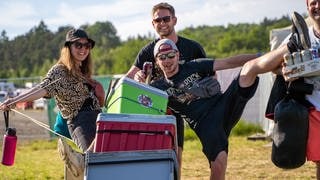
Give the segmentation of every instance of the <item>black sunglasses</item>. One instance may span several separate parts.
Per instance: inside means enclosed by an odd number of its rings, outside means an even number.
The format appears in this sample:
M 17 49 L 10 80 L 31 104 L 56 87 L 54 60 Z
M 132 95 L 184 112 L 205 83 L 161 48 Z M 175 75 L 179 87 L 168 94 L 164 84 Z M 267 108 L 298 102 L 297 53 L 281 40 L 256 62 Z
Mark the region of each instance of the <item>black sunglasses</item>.
M 167 54 L 161 54 L 156 57 L 161 61 L 163 61 L 167 59 L 168 57 L 168 59 L 172 59 L 176 56 L 176 52 L 171 52 Z
M 92 48 L 92 44 L 89 42 L 85 43 L 77 42 L 75 42 L 71 44 L 74 44 L 74 47 L 77 49 L 82 49 L 82 47 L 85 47 L 85 49 L 91 49 Z
M 152 20 L 157 23 L 161 23 L 162 21 L 166 23 L 170 22 L 171 18 L 171 16 L 163 16 L 165 17 L 160 17 Z

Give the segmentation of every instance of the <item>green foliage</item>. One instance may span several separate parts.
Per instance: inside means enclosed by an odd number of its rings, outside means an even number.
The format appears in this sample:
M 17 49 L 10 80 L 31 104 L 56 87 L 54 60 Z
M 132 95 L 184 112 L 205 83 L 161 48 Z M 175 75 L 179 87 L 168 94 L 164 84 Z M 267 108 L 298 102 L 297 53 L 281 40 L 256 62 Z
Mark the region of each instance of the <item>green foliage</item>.
M 116 47 L 120 45 L 120 38 L 115 34 L 117 34 L 117 30 L 116 29 L 112 24 L 113 23 L 106 21 L 108 22 L 97 22 L 94 24 L 85 28 L 84 28 L 93 40 L 95 40 L 95 41 L 99 48 L 101 48 L 105 50 L 108 50 Z
M 0 78 L 40 76 L 44 76 L 49 69 L 51 65 L 55 63 L 59 57 L 61 48 L 64 44 L 66 32 L 73 27 L 69 26 L 63 26 L 58 28 L 57 32 L 51 32 L 48 28 L 44 21 L 40 21 L 39 25 L 33 27 L 30 31 L 23 35 L 17 36 L 11 41 L 7 36 L 5 31 L 2 31 L 0 37 L 0 57 L 1 61 L 0 72 Z M 208 26 L 188 27 L 178 32 L 179 35 L 198 41 L 204 48 L 208 57 L 215 58 L 220 58 L 242 53 L 250 53 L 265 52 L 269 51 L 269 32 L 271 29 L 278 28 L 290 25 L 290 21 L 289 17 L 285 16 L 280 19 L 271 20 L 266 18 L 259 24 L 250 24 L 246 23 L 240 24 L 230 24 L 227 26 Z M 132 65 L 140 49 L 147 43 L 154 39 L 150 34 L 146 36 L 130 37 L 125 41 L 121 42 L 116 29 L 111 22 L 97 22 L 91 25 L 85 24 L 80 27 L 87 31 L 90 37 L 96 41 L 96 45 L 92 52 L 94 61 L 95 75 L 118 74 L 127 72 Z
M 232 130 L 231 132 L 231 136 L 247 136 L 256 133 L 262 133 L 264 132 L 260 126 L 255 124 L 250 123 L 240 120 Z M 184 136 L 184 140 L 186 141 L 190 141 L 198 139 L 194 131 L 188 126 L 185 127 Z
M 129 40 L 121 46 L 116 48 L 112 50 L 110 54 L 112 59 L 114 63 L 111 72 L 111 74 L 117 74 L 126 73 L 130 68 L 132 66 L 135 59 L 140 49 L 151 40 L 147 39 L 139 38 L 141 39 L 131 39 Z
M 6 166 L 0 165 L 0 173 L 1 179 L 63 179 L 63 162 L 58 154 L 57 148 L 57 144 L 56 140 L 52 141 L 48 141 L 40 140 L 42 141 L 22 142 L 18 142 L 14 166 Z
M 220 26 L 212 26 L 214 27 L 206 26 L 200 26 L 197 28 L 188 28 L 178 33 L 183 36 L 188 37 L 197 41 L 203 46 L 206 52 L 209 57 L 220 58 L 242 53 L 248 53 L 265 52 L 269 50 L 269 30 L 266 29 L 265 26 L 254 24 L 238 24 L 236 25 L 230 24 L 226 27 Z
M 231 135 L 238 136 L 245 136 L 250 135 L 256 133 L 262 133 L 264 132 L 259 125 L 254 124 L 240 120 L 236 125 L 231 132 Z
M 198 139 L 198 138 L 194 131 L 187 125 L 185 126 L 184 135 L 184 139 L 185 141 L 194 140 Z

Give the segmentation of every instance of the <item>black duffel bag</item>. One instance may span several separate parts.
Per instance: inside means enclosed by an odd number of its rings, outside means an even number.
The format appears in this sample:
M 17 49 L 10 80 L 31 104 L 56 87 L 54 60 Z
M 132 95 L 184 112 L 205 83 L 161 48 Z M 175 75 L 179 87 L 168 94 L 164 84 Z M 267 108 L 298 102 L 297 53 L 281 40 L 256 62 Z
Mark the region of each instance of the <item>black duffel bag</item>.
M 274 111 L 274 121 L 275 123 L 272 136 L 273 143 L 272 144 L 272 152 L 271 157 L 272 161 L 277 167 L 285 169 L 290 169 L 297 168 L 301 166 L 305 163 L 306 159 L 306 150 L 308 131 L 308 108 L 298 102 L 294 99 L 287 95 L 280 101 L 276 104 Z

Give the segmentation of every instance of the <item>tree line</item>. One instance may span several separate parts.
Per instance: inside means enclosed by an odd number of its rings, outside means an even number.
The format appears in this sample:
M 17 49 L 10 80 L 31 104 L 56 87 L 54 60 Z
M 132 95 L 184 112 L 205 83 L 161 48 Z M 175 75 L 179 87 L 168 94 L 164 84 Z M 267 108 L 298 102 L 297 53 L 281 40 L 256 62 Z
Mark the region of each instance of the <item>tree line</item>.
M 66 32 L 73 27 L 69 26 L 62 26 L 58 28 L 57 32 L 50 31 L 43 20 L 39 24 L 31 29 L 27 33 L 18 36 L 11 40 L 6 35 L 6 30 L 2 31 L 0 37 L 0 78 L 12 78 L 23 77 L 44 76 L 51 66 L 57 62 L 60 54 L 60 50 L 64 43 Z M 250 53 L 265 52 L 269 51 L 269 32 L 271 29 L 284 27 L 291 24 L 290 18 L 286 15 L 278 19 L 265 19 L 259 23 L 248 23 L 230 24 L 226 26 L 205 26 L 189 27 L 177 32 L 180 35 L 198 41 L 204 48 L 208 57 L 215 58 L 225 57 L 241 53 Z M 136 37 L 129 37 L 126 41 L 121 41 L 116 29 L 110 21 L 104 22 L 97 22 L 91 25 L 86 24 L 81 26 L 96 42 L 96 46 L 92 51 L 92 56 L 94 60 L 94 71 L 95 75 L 106 75 L 126 73 L 134 62 L 136 56 L 141 48 L 147 43 L 157 37 L 151 34 L 145 35 L 139 35 Z

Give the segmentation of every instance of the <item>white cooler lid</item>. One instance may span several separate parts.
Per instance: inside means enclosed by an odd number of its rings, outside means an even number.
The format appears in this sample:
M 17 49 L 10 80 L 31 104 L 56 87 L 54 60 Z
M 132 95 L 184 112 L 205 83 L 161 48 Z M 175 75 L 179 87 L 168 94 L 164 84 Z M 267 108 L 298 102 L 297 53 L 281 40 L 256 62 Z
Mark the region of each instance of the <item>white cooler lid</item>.
M 160 115 L 140 114 L 129 114 L 109 113 L 100 113 L 97 118 L 97 122 L 103 122 L 107 121 L 116 122 L 138 122 L 153 123 L 157 123 L 172 124 L 176 125 L 176 120 L 174 116 L 172 115 Z

